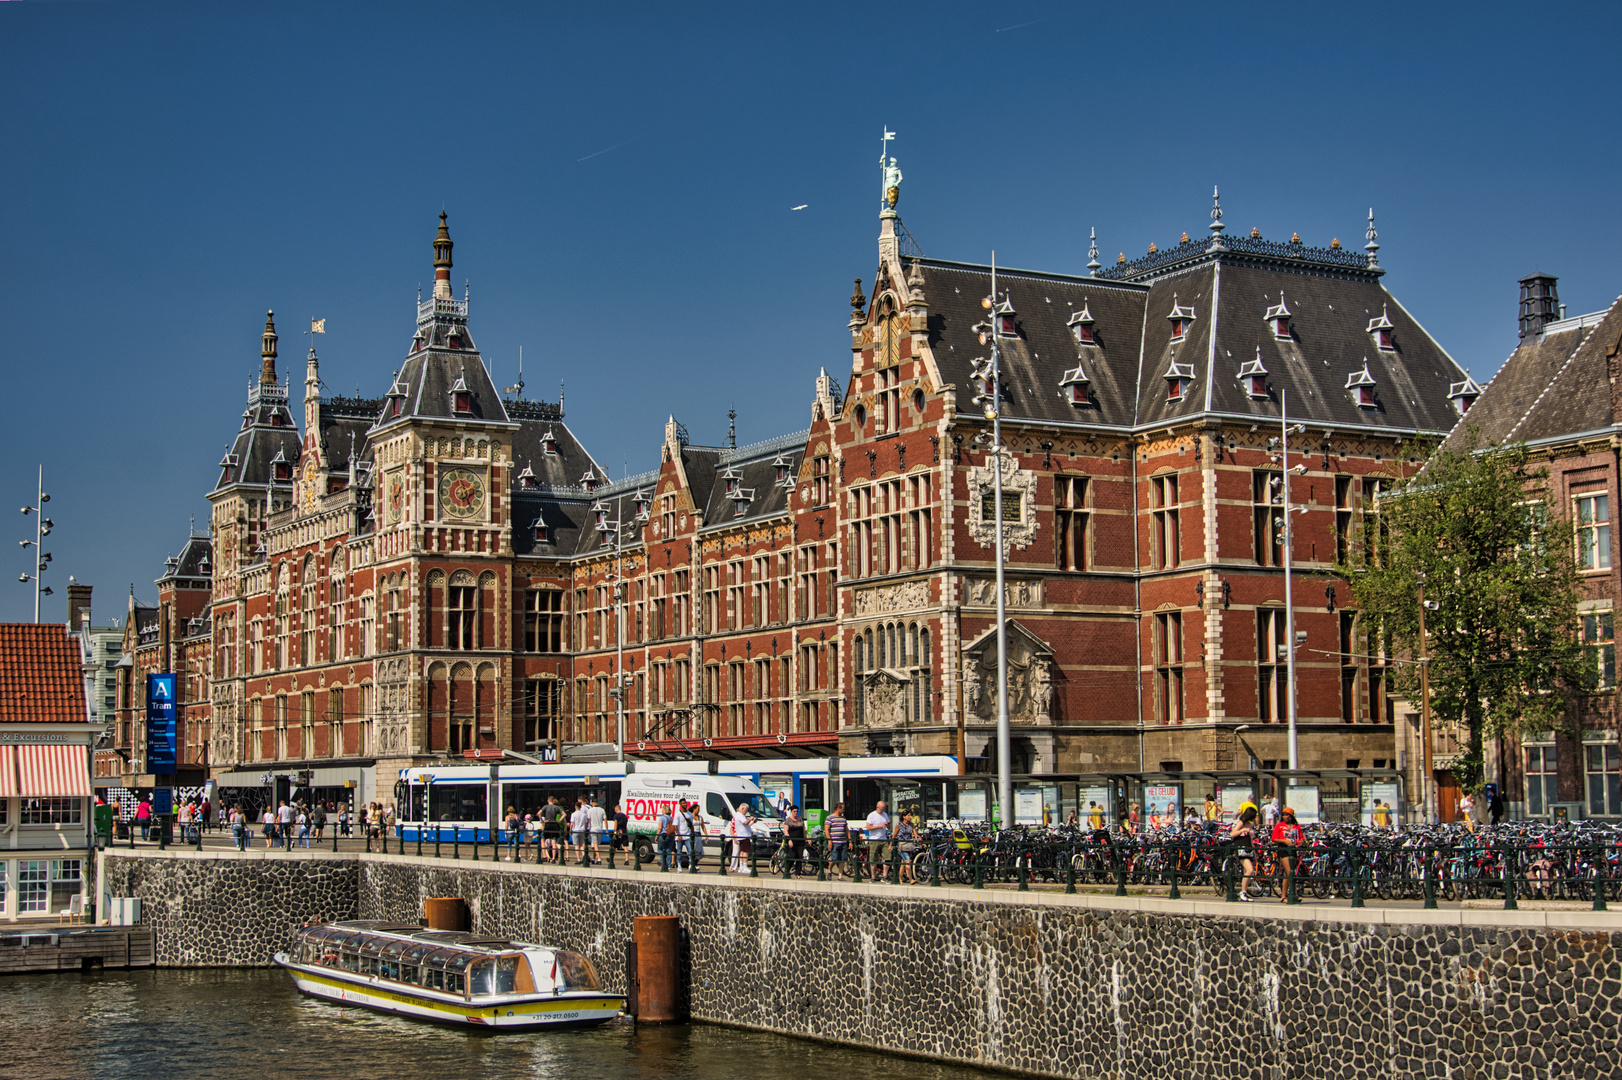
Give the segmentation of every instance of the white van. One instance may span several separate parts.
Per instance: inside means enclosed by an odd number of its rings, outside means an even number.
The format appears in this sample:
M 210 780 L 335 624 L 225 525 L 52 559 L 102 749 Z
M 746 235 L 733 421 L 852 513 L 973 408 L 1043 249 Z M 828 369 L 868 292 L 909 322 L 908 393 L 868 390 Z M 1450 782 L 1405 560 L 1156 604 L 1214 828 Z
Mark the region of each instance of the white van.
M 780 834 L 781 825 L 773 814 L 761 789 L 752 781 L 742 776 L 642 773 L 627 775 L 622 785 L 620 802 L 628 820 L 628 832 L 647 857 L 651 852 L 659 816 L 664 809 L 674 810 L 682 799 L 697 807 L 697 815 L 703 825 L 706 851 L 717 852 L 728 835 L 732 817 L 741 805 L 750 804 L 757 819 L 755 830 L 772 838 Z

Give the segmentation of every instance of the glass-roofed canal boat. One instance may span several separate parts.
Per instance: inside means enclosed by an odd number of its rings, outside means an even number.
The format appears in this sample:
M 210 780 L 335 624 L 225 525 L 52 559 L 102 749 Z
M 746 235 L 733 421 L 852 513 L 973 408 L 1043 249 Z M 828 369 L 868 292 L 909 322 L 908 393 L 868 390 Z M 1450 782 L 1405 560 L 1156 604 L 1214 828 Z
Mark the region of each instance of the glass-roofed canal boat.
M 341 1005 L 350 1005 L 477 1030 L 507 1032 L 599 1025 L 617 1017 L 625 1004 L 622 996 L 602 991 L 595 969 L 586 957 L 569 951 L 456 931 L 427 930 L 417 926 L 375 921 L 343 921 L 298 928 L 288 951 L 275 954 L 275 962 L 288 970 L 302 992 Z

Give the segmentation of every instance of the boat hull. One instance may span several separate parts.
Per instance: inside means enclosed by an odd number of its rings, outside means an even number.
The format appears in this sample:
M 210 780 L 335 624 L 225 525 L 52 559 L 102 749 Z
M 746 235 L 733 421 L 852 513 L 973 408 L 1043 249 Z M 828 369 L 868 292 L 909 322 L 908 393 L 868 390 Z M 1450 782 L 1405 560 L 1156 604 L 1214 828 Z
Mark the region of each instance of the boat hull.
M 623 1010 L 624 998 L 599 992 L 534 995 L 508 995 L 475 1002 L 444 995 L 415 992 L 408 985 L 294 963 L 285 954 L 277 953 L 274 961 L 289 971 L 298 989 L 307 995 L 339 1005 L 363 1007 L 384 1013 L 476 1031 L 510 1033 L 595 1026 L 614 1020 Z

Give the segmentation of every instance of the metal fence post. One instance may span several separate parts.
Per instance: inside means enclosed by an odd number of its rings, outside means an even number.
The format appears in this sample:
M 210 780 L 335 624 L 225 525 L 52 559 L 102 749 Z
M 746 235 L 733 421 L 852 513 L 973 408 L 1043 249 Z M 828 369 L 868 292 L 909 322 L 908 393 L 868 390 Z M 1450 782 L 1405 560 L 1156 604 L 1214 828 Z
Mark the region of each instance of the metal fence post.
M 460 830 L 459 825 L 453 825 L 453 859 L 459 859 L 459 834 Z
M 977 851 L 972 854 L 974 867 L 973 888 L 977 890 L 983 889 L 984 885 L 983 864 L 982 854 Z
M 1076 895 L 1075 876 L 1075 861 L 1076 853 L 1073 845 L 1066 854 L 1066 883 L 1064 892 L 1068 895 Z
M 607 867 L 610 871 L 616 869 L 615 860 L 615 846 L 613 840 L 610 840 L 608 847 L 608 862 Z
M 824 851 L 813 851 L 813 857 L 817 865 L 817 880 L 820 882 L 826 882 L 826 853 L 827 849 L 825 845 Z M 827 845 L 826 837 L 823 844 Z
M 1518 903 L 1511 851 L 1507 847 L 1503 850 L 1502 857 L 1501 870 L 1504 889 L 1504 905 L 1503 910 L 1518 910 Z
M 1029 865 L 1030 853 L 1028 848 L 1025 852 L 1015 854 L 1018 868 L 1018 891 L 1029 891 Z
M 757 862 L 758 854 L 756 846 L 751 838 L 748 863 L 748 875 L 752 878 L 759 878 Z
M 1114 895 L 1123 897 L 1127 895 L 1126 884 L 1126 866 L 1125 861 L 1114 841 L 1111 840 L 1111 856 L 1115 864 L 1116 890 Z
M 472 848 L 473 852 L 472 857 L 473 861 L 479 861 L 479 839 L 477 825 L 472 830 L 473 834 L 472 839 Z M 385 850 L 386 852 L 387 841 L 385 836 Z
M 930 883 L 931 887 L 938 887 L 942 885 L 940 874 L 940 864 L 941 860 L 939 852 L 935 851 L 932 848 L 929 853 L 931 862 Z
M 1605 857 L 1605 850 L 1596 846 L 1593 859 L 1594 887 L 1593 905 L 1592 910 L 1597 911 L 1608 911 L 1605 880 L 1605 872 L 1608 867 Z
M 1180 852 L 1175 846 L 1171 853 L 1169 868 L 1169 876 L 1170 886 L 1168 898 L 1172 900 L 1182 899 L 1178 881 Z
M 727 864 L 729 854 L 728 850 L 729 842 L 723 837 L 721 844 L 721 850 L 719 860 L 718 875 L 725 876 L 728 872 Z M 702 850 L 702 844 L 699 849 Z M 695 869 L 696 867 L 696 858 L 695 860 Z
M 1425 875 L 1424 890 L 1424 910 L 1437 910 L 1436 883 L 1436 851 L 1428 848 L 1425 853 L 1424 871 Z
M 899 868 L 900 864 L 900 857 L 899 844 L 892 840 L 890 844 L 890 853 L 889 884 L 900 884 Z
M 1353 893 L 1350 906 L 1354 908 L 1361 908 L 1366 907 L 1364 897 L 1361 853 L 1354 850 L 1350 859 L 1353 876 Z
M 1225 902 L 1238 902 L 1238 896 L 1234 881 L 1235 859 L 1231 854 L 1225 860 L 1224 869 L 1226 889 Z

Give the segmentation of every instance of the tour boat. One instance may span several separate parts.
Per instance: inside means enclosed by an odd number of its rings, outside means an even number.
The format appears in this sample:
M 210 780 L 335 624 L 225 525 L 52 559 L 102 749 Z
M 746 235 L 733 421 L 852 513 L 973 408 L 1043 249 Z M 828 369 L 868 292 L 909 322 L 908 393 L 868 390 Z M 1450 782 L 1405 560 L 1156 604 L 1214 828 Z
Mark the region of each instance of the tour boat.
M 298 928 L 288 951 L 275 954 L 275 963 L 289 970 L 299 991 L 338 1004 L 362 1006 L 384 1012 L 479 1030 L 506 1032 L 599 1025 L 616 1018 L 624 1007 L 624 997 L 602 991 L 596 970 L 585 956 L 564 950 L 453 931 L 440 931 L 379 921 L 343 921 Z

